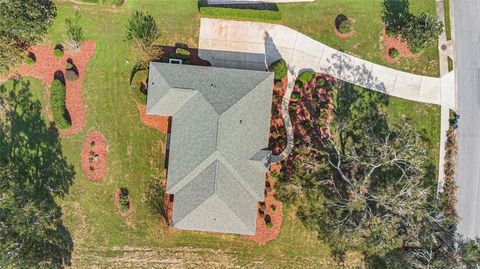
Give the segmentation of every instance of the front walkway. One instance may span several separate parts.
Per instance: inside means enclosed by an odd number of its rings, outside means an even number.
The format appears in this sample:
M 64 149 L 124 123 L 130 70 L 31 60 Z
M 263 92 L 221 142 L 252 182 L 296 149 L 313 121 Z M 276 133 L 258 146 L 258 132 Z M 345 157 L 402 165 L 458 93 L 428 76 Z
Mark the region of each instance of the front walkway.
M 216 19 L 202 18 L 201 22 L 199 46 L 199 56 L 208 61 L 214 66 L 222 67 L 261 70 L 265 70 L 265 65 L 282 58 L 293 68 L 296 75 L 305 70 L 312 70 L 324 73 L 354 84 L 390 95 L 410 100 L 440 105 L 443 104 L 455 110 L 454 79 L 453 75 L 445 79 L 417 75 L 404 72 L 369 62 L 333 49 L 298 32 L 285 26 L 265 23 L 235 21 Z

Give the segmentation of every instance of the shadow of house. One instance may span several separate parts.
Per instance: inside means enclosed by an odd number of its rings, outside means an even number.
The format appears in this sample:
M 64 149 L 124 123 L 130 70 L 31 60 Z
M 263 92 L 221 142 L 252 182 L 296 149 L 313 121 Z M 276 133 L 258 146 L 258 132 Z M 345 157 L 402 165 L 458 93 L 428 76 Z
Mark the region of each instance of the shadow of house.
M 38 100 L 34 100 L 30 91 L 30 83 L 22 80 L 13 80 L 12 89 L 7 88 L 10 82 L 0 85 L 0 110 L 4 111 L 5 120 L 0 121 L 0 179 L 0 197 L 11 197 L 1 202 L 0 209 L 0 222 L 7 227 L 0 238 L 0 253 L 2 257 L 0 261 L 0 267 L 8 266 L 23 268 L 35 265 L 47 265 L 57 268 L 71 265 L 71 254 L 73 247 L 73 240 L 62 220 L 62 211 L 54 198 L 66 196 L 73 181 L 75 173 L 72 165 L 68 164 L 63 154 L 58 131 L 52 124 L 46 124 L 42 116 L 42 106 Z

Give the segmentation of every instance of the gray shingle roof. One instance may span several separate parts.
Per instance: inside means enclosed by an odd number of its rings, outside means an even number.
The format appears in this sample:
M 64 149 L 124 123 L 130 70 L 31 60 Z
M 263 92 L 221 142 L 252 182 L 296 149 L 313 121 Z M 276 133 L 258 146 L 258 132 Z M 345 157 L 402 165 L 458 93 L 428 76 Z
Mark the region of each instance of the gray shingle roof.
M 271 152 L 267 150 L 272 96 L 273 73 L 255 71 L 158 63 L 151 63 L 150 68 L 147 104 L 147 114 L 172 116 L 172 127 L 170 137 L 167 185 L 166 192 L 175 195 L 172 216 L 172 226 L 182 229 L 230 233 L 255 234 L 257 202 L 264 201 L 265 171 L 264 161 Z

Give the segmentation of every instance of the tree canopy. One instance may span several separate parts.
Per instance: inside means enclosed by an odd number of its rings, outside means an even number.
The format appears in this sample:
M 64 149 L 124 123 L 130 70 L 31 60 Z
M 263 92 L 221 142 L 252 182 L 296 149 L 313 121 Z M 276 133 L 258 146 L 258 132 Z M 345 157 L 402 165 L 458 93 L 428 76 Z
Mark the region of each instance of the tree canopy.
M 21 0 L 0 0 L 0 62 L 0 72 L 7 72 L 10 67 L 21 60 L 20 53 L 21 50 L 40 41 L 42 37 L 49 29 L 56 15 L 56 8 L 52 1 L 48 0 L 31 0 L 27 1 Z
M 431 43 L 435 41 L 442 32 L 443 24 L 437 20 L 435 16 L 427 13 L 422 13 L 419 15 L 412 14 L 409 9 L 409 0 L 383 0 L 383 14 L 382 18 L 387 28 L 387 31 L 395 34 L 399 34 L 403 39 L 407 41 L 412 52 L 417 53 L 428 47 Z
M 159 27 L 154 18 L 154 17 L 147 13 L 136 11 L 129 19 L 126 28 L 126 39 L 132 43 L 132 47 L 133 53 L 138 62 L 139 68 L 145 68 L 148 66 L 148 62 L 161 56 L 162 50 L 154 45 L 157 40 L 160 36 L 160 32 Z
M 9 88 L 4 84 L 0 86 L 0 240 L 0 267 L 24 268 L 39 267 L 50 267 L 57 268 L 69 264 L 73 245 L 72 239 L 61 218 L 62 214 L 60 208 L 55 201 L 55 197 L 60 197 L 66 194 L 74 178 L 74 170 L 62 154 L 62 150 L 57 129 L 50 124 L 47 125 L 41 116 L 42 112 L 41 104 L 31 96 L 29 82 L 24 80 L 16 80 L 7 83 Z

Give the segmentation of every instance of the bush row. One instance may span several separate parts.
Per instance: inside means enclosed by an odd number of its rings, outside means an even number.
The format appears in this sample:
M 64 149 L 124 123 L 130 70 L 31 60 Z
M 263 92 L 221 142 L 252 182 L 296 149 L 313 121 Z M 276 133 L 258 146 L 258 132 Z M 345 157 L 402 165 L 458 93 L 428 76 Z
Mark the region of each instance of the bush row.
M 200 7 L 200 13 L 202 16 L 216 18 L 234 19 L 241 20 L 247 20 L 268 22 L 277 23 L 281 21 L 282 15 L 280 11 L 261 10 L 245 9 L 226 8 L 216 7 Z
M 63 82 L 57 79 L 52 82 L 51 89 L 50 98 L 53 117 L 55 121 L 58 128 L 63 129 L 69 129 L 71 126 L 71 119 L 66 107 L 66 88 Z

